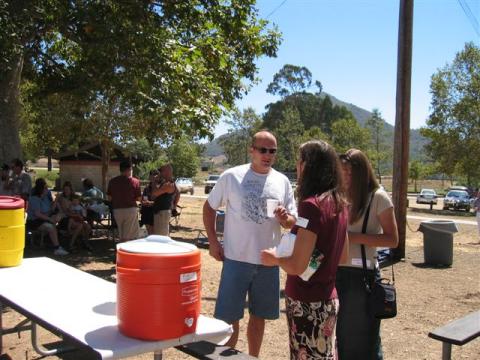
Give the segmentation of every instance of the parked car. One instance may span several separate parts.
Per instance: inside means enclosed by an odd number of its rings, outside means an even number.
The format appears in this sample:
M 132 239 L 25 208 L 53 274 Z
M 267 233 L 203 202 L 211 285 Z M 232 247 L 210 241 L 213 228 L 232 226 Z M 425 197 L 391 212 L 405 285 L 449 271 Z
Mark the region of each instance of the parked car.
M 221 175 L 209 175 L 206 181 L 205 182 L 205 194 L 209 194 L 209 193 L 213 188 L 216 184 L 220 176 Z
M 462 186 L 452 186 L 448 188 L 449 192 L 451 190 L 456 190 L 465 191 L 469 192 L 469 191 L 468 187 Z
M 437 204 L 437 195 L 434 189 L 421 189 L 421 190 L 416 199 L 416 203 L 419 204 Z
M 194 187 L 193 182 L 191 178 L 177 178 L 175 182 L 178 189 L 179 189 L 180 193 L 190 193 L 190 195 L 193 195 L 194 193 Z
M 467 191 L 459 190 L 450 190 L 445 197 L 444 202 L 443 209 L 446 210 L 452 208 L 455 210 L 459 210 L 463 209 L 467 211 L 470 211 L 471 204 L 469 195 Z

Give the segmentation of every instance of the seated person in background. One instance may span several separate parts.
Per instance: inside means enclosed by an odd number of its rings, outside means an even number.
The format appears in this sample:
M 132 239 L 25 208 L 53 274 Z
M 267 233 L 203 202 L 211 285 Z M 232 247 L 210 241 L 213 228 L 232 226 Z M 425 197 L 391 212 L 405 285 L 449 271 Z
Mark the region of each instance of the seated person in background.
M 71 198 L 71 203 L 69 211 L 68 231 L 72 236 L 70 243 L 70 247 L 74 248 L 78 236 L 81 236 L 81 242 L 86 249 L 92 252 L 92 248 L 88 241 L 91 229 L 89 224 L 86 221 L 87 214 L 87 210 L 82 206 L 80 200 L 80 196 L 73 194 Z
M 74 197 L 80 198 L 74 192 L 71 181 L 66 181 L 63 185 L 63 191 L 57 195 L 55 202 L 59 211 L 59 216 L 61 219 L 57 227 L 62 230 L 67 230 L 72 237 L 70 242 L 70 246 L 74 245 L 78 236 L 82 236 L 82 244 L 90 251 L 91 247 L 88 242 L 91 230 L 91 228 L 87 222 L 83 220 L 76 221 L 71 223 L 71 218 L 76 215 L 72 210 L 72 206 Z
M 58 223 L 57 228 L 61 230 L 68 230 L 68 215 L 71 204 L 73 194 L 74 194 L 71 182 L 69 181 L 65 181 L 62 188 L 62 192 L 58 193 L 55 199 L 54 204 L 56 209 L 59 222 Z
M 35 181 L 35 185 L 32 191 L 32 194 L 29 199 L 28 209 L 27 226 L 29 229 L 42 231 L 43 232 L 47 232 L 54 247 L 54 255 L 66 255 L 69 253 L 59 245 L 58 236 L 56 225 L 56 219 L 52 215 L 54 205 L 49 196 L 49 192 L 45 181 L 43 178 L 39 178 Z
M 72 218 L 77 218 L 81 220 L 83 220 L 86 216 L 87 212 L 85 208 L 83 206 L 80 201 L 80 196 L 79 196 L 75 194 L 72 197 L 72 201 L 71 210 L 73 214 Z
M 101 190 L 94 186 L 93 181 L 89 178 L 85 178 L 82 182 L 83 187 L 82 200 L 86 205 L 86 210 L 87 212 L 86 219 L 91 228 L 93 225 L 94 221 L 100 222 L 102 218 L 108 211 L 108 207 L 104 202 L 105 197 Z
M 159 171 L 156 169 L 152 169 L 149 174 L 149 184 L 145 187 L 143 191 L 140 212 L 141 217 L 140 222 L 140 226 L 145 225 L 147 230 L 148 235 L 154 234 L 153 233 L 154 216 L 153 209 L 153 205 L 154 203 L 152 195 L 152 190 L 156 183 L 156 179 L 157 179 L 159 175 Z

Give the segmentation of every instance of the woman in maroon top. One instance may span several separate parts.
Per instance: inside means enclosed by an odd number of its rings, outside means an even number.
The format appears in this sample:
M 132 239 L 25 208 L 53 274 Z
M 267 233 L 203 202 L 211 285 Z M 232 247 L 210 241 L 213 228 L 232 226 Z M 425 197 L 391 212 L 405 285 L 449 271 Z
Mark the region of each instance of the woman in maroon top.
M 277 257 L 275 249 L 262 250 L 262 263 L 268 266 L 278 265 L 288 274 L 285 291 L 287 315 L 290 338 L 290 359 L 336 359 L 335 330 L 339 306 L 335 285 L 336 270 L 341 258 L 345 258 L 347 254 L 347 206 L 342 190 L 342 176 L 340 163 L 333 147 L 322 141 L 310 141 L 300 146 L 300 154 L 297 167 L 299 205 L 297 222 L 291 231 L 296 237 L 293 253 L 287 257 Z M 310 277 L 306 275 L 305 270 L 310 270 Z

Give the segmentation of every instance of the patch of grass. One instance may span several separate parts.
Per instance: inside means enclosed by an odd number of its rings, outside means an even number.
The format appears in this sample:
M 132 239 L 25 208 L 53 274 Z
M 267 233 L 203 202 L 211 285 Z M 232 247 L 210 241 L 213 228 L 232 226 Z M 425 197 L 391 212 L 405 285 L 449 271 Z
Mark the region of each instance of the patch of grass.
M 46 181 L 49 188 L 51 188 L 55 186 L 55 182 L 56 180 L 59 176 L 59 170 L 57 169 L 52 169 L 52 171 L 47 171 L 47 169 L 35 169 L 35 178 L 44 178 Z

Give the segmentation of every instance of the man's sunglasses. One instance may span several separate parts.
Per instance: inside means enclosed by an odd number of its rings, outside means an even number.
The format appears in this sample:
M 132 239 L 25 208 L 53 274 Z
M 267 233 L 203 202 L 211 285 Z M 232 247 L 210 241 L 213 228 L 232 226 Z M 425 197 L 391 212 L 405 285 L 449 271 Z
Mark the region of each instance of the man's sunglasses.
M 262 154 L 266 154 L 268 152 L 270 154 L 276 154 L 277 150 L 276 148 L 271 148 L 259 147 L 253 146 L 253 148 Z

